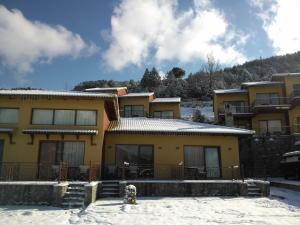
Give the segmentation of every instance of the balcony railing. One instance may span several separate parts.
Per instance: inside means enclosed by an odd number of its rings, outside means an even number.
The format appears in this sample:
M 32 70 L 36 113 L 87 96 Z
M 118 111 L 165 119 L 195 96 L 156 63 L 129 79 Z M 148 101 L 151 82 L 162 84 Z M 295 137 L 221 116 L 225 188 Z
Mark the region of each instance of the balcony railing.
M 67 180 L 76 181 L 74 180 L 87 181 L 98 180 L 100 177 L 100 165 L 91 163 L 87 165 L 81 165 L 76 167 L 72 166 L 68 166 L 68 164 L 64 162 L 57 164 L 34 163 L 22 162 L 0 162 L 0 181 L 33 181 L 37 180 L 50 181 L 69 181 Z
M 271 98 L 272 97 L 268 98 L 259 98 L 255 99 L 255 100 L 253 104 L 254 107 L 258 107 L 271 106 L 276 106 L 289 105 L 289 98 L 285 97 L 277 97 Z
M 249 106 L 230 106 L 229 112 L 237 114 L 242 113 L 240 114 L 245 113 L 250 113 L 251 111 Z M 219 109 L 219 114 L 225 114 L 225 106 L 221 106 Z

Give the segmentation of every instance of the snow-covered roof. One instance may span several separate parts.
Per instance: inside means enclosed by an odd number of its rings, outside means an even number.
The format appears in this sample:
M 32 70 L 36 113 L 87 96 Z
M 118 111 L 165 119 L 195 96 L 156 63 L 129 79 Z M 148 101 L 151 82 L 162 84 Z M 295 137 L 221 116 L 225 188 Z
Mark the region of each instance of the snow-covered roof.
M 259 81 L 257 82 L 246 82 L 242 83 L 242 86 L 248 86 L 246 87 L 257 86 L 264 86 L 279 85 L 283 85 L 284 83 L 285 82 L 273 81 Z
M 214 90 L 214 93 L 217 94 L 233 94 L 237 93 L 238 94 L 243 93 L 247 94 L 245 93 L 248 93 L 248 91 L 243 89 L 220 89 L 218 90 Z
M 283 156 L 287 156 L 300 155 L 300 151 L 294 151 L 292 152 L 288 152 L 284 154 L 283 155 Z
M 177 119 L 167 119 L 145 118 L 120 118 L 120 120 L 111 122 L 107 131 L 109 132 L 124 133 L 156 133 L 165 134 L 169 133 L 178 134 L 204 134 L 233 135 L 247 135 L 254 134 L 254 131 L 243 129 L 221 126 L 213 125 L 204 123 L 200 123 L 183 120 Z
M 94 88 L 89 88 L 84 90 L 88 92 L 99 91 L 110 91 L 110 90 L 114 91 L 123 90 L 127 90 L 127 87 L 98 87 Z
M 154 92 L 146 92 L 144 93 L 129 93 L 125 95 L 119 96 L 119 98 L 134 97 L 148 97 L 154 95 Z
M 0 96 L 10 96 L 14 95 L 21 96 L 58 96 L 75 97 L 79 97 L 98 98 L 112 98 L 116 96 L 115 94 L 99 93 L 88 93 L 84 92 L 66 91 L 58 91 L 38 90 L 0 90 Z
M 300 74 L 300 73 L 275 73 L 277 74 L 273 74 L 272 77 L 281 76 L 299 76 Z
M 98 132 L 98 130 L 88 129 L 24 129 L 23 132 L 25 134 L 76 134 L 80 135 L 81 134 L 92 135 L 96 135 Z
M 181 98 L 179 97 L 173 97 L 171 98 L 156 98 L 150 103 L 179 103 L 181 102 Z

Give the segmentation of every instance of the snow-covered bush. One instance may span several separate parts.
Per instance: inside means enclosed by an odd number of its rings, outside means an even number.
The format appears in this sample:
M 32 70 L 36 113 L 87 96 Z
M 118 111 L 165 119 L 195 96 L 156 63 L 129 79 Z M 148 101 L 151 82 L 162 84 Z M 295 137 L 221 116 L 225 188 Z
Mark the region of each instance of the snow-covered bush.
M 136 204 L 136 187 L 133 185 L 129 185 L 125 187 L 125 190 L 124 203 L 129 204 Z

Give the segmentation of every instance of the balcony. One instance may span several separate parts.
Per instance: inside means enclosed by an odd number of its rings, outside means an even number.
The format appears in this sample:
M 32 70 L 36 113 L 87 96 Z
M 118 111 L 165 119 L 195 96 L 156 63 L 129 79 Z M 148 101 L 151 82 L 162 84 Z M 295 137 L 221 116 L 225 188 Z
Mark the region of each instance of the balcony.
M 254 129 L 258 135 L 268 136 L 269 135 L 289 135 L 291 132 L 291 128 L 293 127 L 287 126 L 270 126 L 266 127 L 253 127 L 253 131 Z
M 255 99 L 252 105 L 253 107 L 253 112 L 276 112 L 280 112 L 288 110 L 291 106 L 290 103 L 289 98 L 285 97 L 271 97 L 269 98 L 259 98 Z
M 253 116 L 253 112 L 251 112 L 251 108 L 248 106 L 233 106 L 231 105 L 228 110 L 229 111 L 227 112 L 232 114 L 234 118 L 242 118 L 251 117 Z M 221 117 L 225 117 L 225 106 L 221 106 L 219 109 L 219 116 Z

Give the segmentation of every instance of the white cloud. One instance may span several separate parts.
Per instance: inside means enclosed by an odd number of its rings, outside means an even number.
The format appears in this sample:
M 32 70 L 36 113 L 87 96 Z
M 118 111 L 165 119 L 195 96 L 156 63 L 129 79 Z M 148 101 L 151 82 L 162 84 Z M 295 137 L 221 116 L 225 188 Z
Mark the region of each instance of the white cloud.
M 299 27 L 300 16 L 299 12 L 300 6 L 300 0 L 260 0 L 262 1 L 254 0 L 249 0 L 250 4 L 258 10 L 256 12 L 258 17 L 262 20 L 263 24 L 263 28 L 268 36 L 268 37 L 272 43 L 272 45 L 276 54 L 281 54 L 292 53 L 300 50 L 300 25 Z
M 93 54 L 98 48 L 93 44 L 86 44 L 79 35 L 73 33 L 62 26 L 52 26 L 36 21 L 31 21 L 25 18 L 21 12 L 17 10 L 9 10 L 0 4 L 0 57 L 2 65 L 14 70 L 19 76 L 20 80 L 24 79 L 24 75 L 33 71 L 33 67 L 35 63 L 40 63 L 49 62 L 54 58 L 62 56 L 68 56 L 77 57 L 83 54 L 86 55 Z
M 154 60 L 158 63 L 168 60 L 178 60 L 183 63 L 199 59 L 205 60 L 207 55 L 211 53 L 223 64 L 243 63 L 247 57 L 238 50 L 238 47 L 246 42 L 246 36 L 241 33 L 234 30 L 226 20 L 222 12 L 212 7 L 211 0 L 194 0 L 194 7 L 182 12 L 178 10 L 178 6 L 177 1 L 171 0 L 124 0 L 114 9 L 114 13 L 111 19 L 111 41 L 110 46 L 104 54 L 104 59 L 111 68 L 116 70 L 120 70 L 130 64 L 136 65 L 140 65 L 146 61 Z M 226 37 L 229 32 L 231 37 Z

